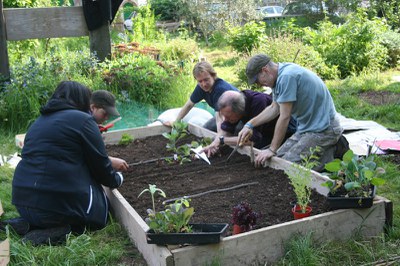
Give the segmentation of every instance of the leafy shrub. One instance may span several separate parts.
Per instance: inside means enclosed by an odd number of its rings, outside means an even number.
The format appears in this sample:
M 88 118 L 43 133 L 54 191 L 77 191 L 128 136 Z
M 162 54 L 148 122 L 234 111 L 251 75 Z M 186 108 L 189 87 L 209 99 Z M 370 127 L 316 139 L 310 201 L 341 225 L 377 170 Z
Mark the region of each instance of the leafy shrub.
M 132 53 L 100 64 L 101 72 L 105 81 L 108 85 L 108 89 L 114 92 L 118 98 L 124 98 L 130 100 L 134 100 L 144 104 L 150 104 L 161 107 L 163 107 L 167 104 L 163 101 L 170 87 L 170 83 L 173 78 L 173 70 L 168 67 L 164 68 L 160 66 L 150 57 L 136 53 Z
M 340 72 L 340 77 L 346 77 L 352 74 L 358 74 L 366 70 L 371 71 L 384 69 L 387 56 L 387 48 L 381 43 L 382 34 L 388 30 L 387 26 L 383 20 L 378 19 L 368 20 L 365 14 L 359 12 L 349 16 L 348 21 L 342 25 L 334 25 L 328 21 L 321 22 L 317 30 L 306 30 L 304 41 L 313 46 L 315 50 L 319 52 L 324 59 L 327 65 L 331 67 L 337 66 Z
M 159 19 L 160 20 L 171 20 L 178 21 L 187 14 L 188 9 L 186 1 L 182 0 L 151 0 L 150 2 L 155 14 Z
M 199 56 L 200 51 L 198 46 L 195 40 L 189 38 L 185 39 L 179 38 L 175 38 L 170 40 L 164 44 L 157 46 L 161 50 L 160 54 L 163 61 L 168 61 L 173 60 L 194 62 Z
M 145 6 L 138 8 L 138 12 L 136 16 L 132 18 L 133 24 L 133 32 L 134 30 L 133 40 L 140 42 L 146 40 L 155 40 L 160 39 L 160 34 L 157 29 L 156 24 L 156 19 L 154 13 L 151 9 L 150 3 Z
M 268 38 L 268 41 L 262 42 L 262 45 L 257 50 L 253 51 L 252 55 L 259 53 L 265 53 L 269 55 L 274 62 L 293 62 L 302 66 L 310 69 L 317 73 L 322 79 L 334 79 L 338 77 L 338 72 L 337 67 L 329 67 L 324 61 L 321 56 L 313 47 L 305 45 L 298 39 L 288 34 L 282 35 Z M 245 58 L 241 57 L 236 64 L 236 69 L 238 69 L 238 74 L 239 78 L 243 83 L 247 82 L 247 78 L 245 73 L 245 69 L 249 58 Z
M 266 41 L 267 37 L 265 33 L 265 28 L 263 24 L 257 23 L 253 21 L 248 23 L 243 26 L 234 27 L 231 25 L 227 26 L 228 30 L 228 34 L 227 41 L 228 39 L 228 44 L 232 46 L 234 50 L 238 52 L 238 53 L 249 54 L 256 48 L 260 47 L 262 41 Z
M 388 31 L 384 33 L 383 32 L 382 39 L 383 37 L 382 43 L 388 50 L 388 63 L 389 67 L 396 67 L 400 62 L 400 33 L 399 33 L 392 31 Z

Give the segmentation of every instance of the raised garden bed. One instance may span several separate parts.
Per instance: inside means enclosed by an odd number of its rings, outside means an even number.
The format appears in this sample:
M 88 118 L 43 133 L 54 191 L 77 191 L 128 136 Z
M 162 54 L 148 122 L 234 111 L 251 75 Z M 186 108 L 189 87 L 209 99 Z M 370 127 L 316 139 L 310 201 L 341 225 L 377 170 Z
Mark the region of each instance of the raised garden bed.
M 285 169 L 290 166 L 289 162 L 276 158 L 271 159 L 270 168 L 256 169 L 250 165 L 249 158 L 236 154 L 227 165 L 224 151 L 221 157 L 211 158 L 211 166 L 202 161 L 196 161 L 189 164 L 171 166 L 167 164 L 157 163 L 135 166 L 125 175 L 126 179 L 120 190 L 107 190 L 115 216 L 127 230 L 131 238 L 150 265 L 203 265 L 217 260 L 225 265 L 273 262 L 283 255 L 283 245 L 293 234 L 313 232 L 316 239 L 345 239 L 360 229 L 364 236 L 376 236 L 382 232 L 386 221 L 390 218 L 390 202 L 377 196 L 371 209 L 352 209 L 329 212 L 324 207 L 324 197 L 327 193 L 326 189 L 319 185 L 327 179 L 315 172 L 313 176 L 313 186 L 318 192 L 313 194 L 313 216 L 294 221 L 290 209 L 290 200 L 294 200 L 294 195 L 284 173 L 274 169 Z M 196 210 L 191 222 L 230 223 L 232 207 L 243 200 L 249 201 L 255 211 L 261 211 L 263 217 L 257 225 L 256 230 L 223 238 L 219 244 L 180 247 L 176 246 L 161 246 L 148 244 L 145 233 L 149 228 L 142 218 L 146 216 L 145 210 L 151 206 L 149 198 L 137 198 L 138 194 L 150 183 L 156 184 L 166 192 L 169 198 L 191 195 L 222 188 L 228 188 L 252 182 L 259 182 L 258 184 L 245 186 L 223 192 L 210 193 L 193 199 L 191 204 Z M 122 154 L 122 150 L 118 150 L 110 146 L 110 155 L 119 156 L 131 163 L 171 155 L 163 148 L 151 149 L 146 142 L 138 140 L 150 136 L 157 136 L 169 129 L 162 126 L 156 126 L 110 132 L 105 135 L 106 143 L 116 144 L 124 133 L 128 133 L 135 137 L 137 154 L 131 150 L 128 154 Z M 213 136 L 212 132 L 190 125 L 190 131 L 197 136 Z M 277 209 L 286 215 L 281 216 L 276 213 Z M 240 153 L 247 153 L 248 149 L 242 149 Z M 214 209 L 218 210 L 214 213 L 210 212 Z M 180 182 L 174 184 L 175 179 Z M 271 191 L 267 189 L 274 186 Z M 227 154 L 231 149 L 227 148 Z

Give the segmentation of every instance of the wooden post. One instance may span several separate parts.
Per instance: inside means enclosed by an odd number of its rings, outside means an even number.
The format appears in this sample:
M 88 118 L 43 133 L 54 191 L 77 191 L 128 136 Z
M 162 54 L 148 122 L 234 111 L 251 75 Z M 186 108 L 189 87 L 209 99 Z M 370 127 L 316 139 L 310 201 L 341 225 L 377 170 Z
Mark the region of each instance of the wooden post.
M 111 60 L 111 40 L 109 22 L 107 22 L 104 24 L 99 28 L 95 30 L 89 32 L 90 46 L 90 50 L 92 55 L 93 54 L 97 57 L 99 61 L 103 62 L 106 58 L 110 60 Z
M 7 48 L 6 32 L 4 15 L 3 14 L 3 4 L 2 0 L 0 0 L 0 81 L 4 79 L 9 79 L 10 77 L 9 62 Z

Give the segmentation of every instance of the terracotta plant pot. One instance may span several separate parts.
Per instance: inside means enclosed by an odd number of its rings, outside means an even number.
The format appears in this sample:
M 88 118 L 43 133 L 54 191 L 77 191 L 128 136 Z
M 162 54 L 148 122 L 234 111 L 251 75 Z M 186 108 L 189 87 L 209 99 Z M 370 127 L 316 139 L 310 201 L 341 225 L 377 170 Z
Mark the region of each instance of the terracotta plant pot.
M 244 232 L 243 228 L 239 225 L 235 224 L 233 226 L 233 232 L 232 234 L 234 235 L 239 234 Z
M 292 209 L 292 212 L 294 216 L 294 219 L 299 219 L 303 218 L 308 217 L 311 215 L 312 208 L 309 206 L 306 207 L 306 210 L 303 214 L 301 207 L 299 205 L 295 205 Z

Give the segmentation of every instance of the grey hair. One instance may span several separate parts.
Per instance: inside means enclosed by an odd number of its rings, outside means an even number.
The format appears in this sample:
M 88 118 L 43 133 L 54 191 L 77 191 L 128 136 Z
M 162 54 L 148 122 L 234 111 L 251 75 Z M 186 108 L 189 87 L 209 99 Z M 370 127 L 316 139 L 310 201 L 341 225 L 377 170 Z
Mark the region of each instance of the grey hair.
M 235 113 L 240 114 L 244 114 L 245 112 L 245 97 L 243 93 L 235 91 L 225 91 L 221 96 L 218 101 L 218 106 L 219 110 L 229 106 L 232 110 Z

